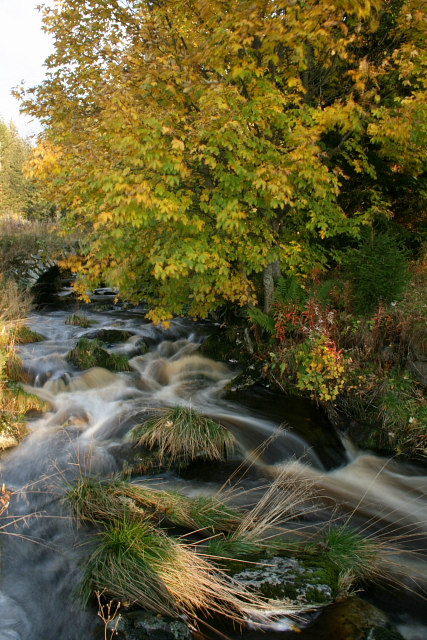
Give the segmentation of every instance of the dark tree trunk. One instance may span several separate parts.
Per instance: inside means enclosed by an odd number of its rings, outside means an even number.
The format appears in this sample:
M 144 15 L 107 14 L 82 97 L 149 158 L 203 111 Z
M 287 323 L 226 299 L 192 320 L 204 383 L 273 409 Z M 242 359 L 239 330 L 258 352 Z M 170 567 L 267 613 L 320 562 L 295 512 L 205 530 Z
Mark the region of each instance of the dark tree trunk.
M 269 315 L 271 311 L 274 298 L 274 291 L 275 289 L 274 280 L 280 277 L 280 264 L 279 260 L 271 263 L 265 267 L 263 274 L 264 303 L 264 313 Z

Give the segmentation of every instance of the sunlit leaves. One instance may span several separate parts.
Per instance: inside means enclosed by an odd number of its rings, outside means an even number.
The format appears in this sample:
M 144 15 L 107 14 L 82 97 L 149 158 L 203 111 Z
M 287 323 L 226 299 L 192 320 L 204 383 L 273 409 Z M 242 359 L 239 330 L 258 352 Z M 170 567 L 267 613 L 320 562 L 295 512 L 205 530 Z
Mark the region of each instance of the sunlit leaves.
M 179 0 L 154 4 L 145 0 L 112 1 L 96 0 L 63 0 L 45 11 L 45 28 L 55 37 L 56 48 L 48 63 L 48 77 L 27 103 L 28 110 L 47 124 L 30 168 L 66 216 L 66 225 L 85 231 L 85 254 L 77 266 L 82 278 L 81 289 L 106 281 L 134 298 L 146 297 L 153 306 L 151 317 L 158 322 L 184 310 L 200 316 L 227 300 L 242 304 L 255 300 L 251 277 L 280 257 L 283 268 L 303 274 L 326 266 L 329 255 L 338 256 L 326 241 L 337 236 L 357 236 L 361 225 L 379 214 L 392 215 L 392 205 L 373 157 L 381 157 L 385 168 L 397 166 L 415 176 L 424 170 L 426 155 L 427 0 L 330 0 L 326 1 L 218 0 Z M 355 182 L 365 195 L 361 200 L 352 196 Z

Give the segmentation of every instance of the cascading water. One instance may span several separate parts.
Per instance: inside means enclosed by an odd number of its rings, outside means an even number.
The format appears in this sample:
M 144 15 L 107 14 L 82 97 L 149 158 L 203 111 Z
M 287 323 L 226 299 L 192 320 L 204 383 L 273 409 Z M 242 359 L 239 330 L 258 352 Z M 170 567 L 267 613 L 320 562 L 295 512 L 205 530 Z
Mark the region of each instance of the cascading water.
M 2 480 L 13 493 L 9 509 L 2 519 L 2 562 L 0 640 L 78 640 L 95 637 L 98 621 L 95 609 L 83 611 L 74 595 L 82 576 L 82 558 L 87 557 L 90 540 L 60 501 L 69 484 L 83 472 L 107 476 L 119 470 L 117 455 L 130 429 L 155 408 L 179 404 L 189 405 L 220 421 L 234 433 L 244 453 L 248 454 L 275 432 L 280 423 L 287 421 L 294 429 L 285 431 L 268 446 L 257 463 L 271 478 L 291 460 L 299 460 L 293 467 L 300 476 L 313 479 L 327 505 L 339 501 L 351 521 L 369 534 L 380 529 L 398 535 L 405 533 L 427 534 L 427 479 L 415 468 L 367 454 L 353 455 L 346 451 L 331 429 L 309 403 L 277 396 L 267 391 L 233 395 L 223 393 L 224 385 L 234 374 L 227 365 L 204 358 L 196 353 L 207 327 L 175 320 L 168 331 L 147 323 L 137 311 L 96 314 L 97 330 L 121 327 L 134 335 L 126 342 L 110 349 L 131 356 L 132 372 L 115 374 L 99 368 L 77 373 L 65 358 L 80 337 L 94 332 L 65 324 L 66 312 L 56 311 L 32 316 L 32 328 L 47 337 L 45 342 L 23 346 L 21 352 L 31 385 L 52 407 L 47 414 L 31 423 L 31 433 L 17 448 L 3 457 Z M 171 473 L 163 475 L 163 488 L 175 487 L 188 494 L 213 491 L 221 484 L 213 479 L 185 480 Z M 427 575 L 427 566 L 419 558 L 416 563 L 396 557 L 397 572 L 412 586 Z M 412 635 L 411 626 L 404 627 L 407 639 L 427 637 L 427 628 L 421 620 L 420 635 Z M 150 348 L 146 355 L 136 355 L 140 337 Z M 303 630 L 300 639 L 314 637 Z

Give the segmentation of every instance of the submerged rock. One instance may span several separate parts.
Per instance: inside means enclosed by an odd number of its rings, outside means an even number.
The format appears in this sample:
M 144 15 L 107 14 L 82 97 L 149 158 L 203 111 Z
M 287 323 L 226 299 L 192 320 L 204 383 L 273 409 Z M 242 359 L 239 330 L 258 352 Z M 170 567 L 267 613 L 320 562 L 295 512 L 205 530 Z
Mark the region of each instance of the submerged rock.
M 119 621 L 111 621 L 108 626 L 110 631 L 115 631 L 117 635 L 113 636 L 119 640 L 191 640 L 192 634 L 190 630 L 183 621 L 142 611 L 123 614 Z

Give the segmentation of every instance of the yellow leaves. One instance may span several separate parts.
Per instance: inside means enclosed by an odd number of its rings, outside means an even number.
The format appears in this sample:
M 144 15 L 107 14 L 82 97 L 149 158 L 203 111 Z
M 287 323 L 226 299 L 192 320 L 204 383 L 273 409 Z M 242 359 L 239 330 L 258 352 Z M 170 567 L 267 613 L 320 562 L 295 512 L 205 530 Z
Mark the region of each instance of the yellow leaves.
M 171 145 L 173 149 L 177 150 L 182 151 L 184 150 L 185 146 L 184 142 L 182 140 L 175 138 L 172 141 Z

